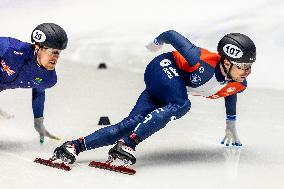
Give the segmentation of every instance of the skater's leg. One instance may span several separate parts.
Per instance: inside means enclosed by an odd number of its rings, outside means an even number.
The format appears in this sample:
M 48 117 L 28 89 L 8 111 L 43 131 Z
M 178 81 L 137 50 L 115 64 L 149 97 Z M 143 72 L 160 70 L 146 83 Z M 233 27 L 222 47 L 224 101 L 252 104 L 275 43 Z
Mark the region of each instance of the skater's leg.
M 144 90 L 139 97 L 134 107 L 128 117 L 127 117 L 120 122 L 114 125 L 109 126 L 102 128 L 87 136 L 73 141 L 74 145 L 75 143 L 77 153 L 87 150 L 109 145 L 114 144 L 118 140 L 125 136 L 129 135 L 134 129 L 137 125 L 139 123 L 143 120 L 144 117 L 159 106 L 159 102 L 152 98 L 151 97 L 147 90 Z
M 151 62 L 148 66 L 145 73 L 145 80 L 146 86 L 149 91 L 153 97 L 160 100 L 164 105 L 153 111 L 145 117 L 135 129 L 135 131 L 129 136 L 124 138 L 123 140 L 126 144 L 128 146 L 134 149 L 138 143 L 144 140 L 148 137 L 166 126 L 169 121 L 180 118 L 188 112 L 191 106 L 191 104 L 188 98 L 186 87 L 185 83 L 181 77 L 181 73 L 177 69 L 173 63 L 171 57 L 166 57 L 161 56 L 156 58 L 155 62 Z M 166 73 L 165 70 L 175 70 L 175 76 L 173 72 L 170 78 L 168 71 Z
M 185 104 L 170 103 L 166 106 L 159 108 L 155 110 L 151 113 L 146 116 L 143 120 L 137 127 L 132 134 L 127 137 L 123 138 L 123 140 L 125 144 L 133 149 L 135 149 L 136 145 L 144 140 L 153 134 L 166 126 L 166 124 L 172 120 L 178 119 L 184 115 L 189 111 L 190 107 L 190 101 L 188 100 L 183 103 Z
M 137 161 L 133 153 L 137 144 L 138 144 L 153 134 L 161 129 L 166 126 L 169 121 L 177 119 L 183 116 L 190 108 L 190 101 L 188 100 L 183 103 L 185 104 L 179 105 L 178 103 L 174 103 L 170 102 L 167 106 L 162 107 L 155 110 L 146 116 L 138 125 L 133 133 L 129 136 L 125 137 L 121 140 L 117 142 L 117 143 L 114 147 L 110 149 L 109 154 L 112 159 L 116 159 L 117 158 L 130 163 L 133 164 Z

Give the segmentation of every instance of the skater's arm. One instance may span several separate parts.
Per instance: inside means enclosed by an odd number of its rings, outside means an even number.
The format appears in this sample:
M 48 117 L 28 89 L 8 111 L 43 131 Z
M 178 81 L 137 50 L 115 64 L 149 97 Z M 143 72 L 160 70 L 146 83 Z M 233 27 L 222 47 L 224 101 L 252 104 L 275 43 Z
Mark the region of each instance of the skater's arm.
M 236 93 L 231 95 L 224 98 L 225 99 L 225 103 L 227 119 L 232 119 L 236 120 L 236 110 L 237 98 L 237 94 L 241 93 L 245 90 L 247 86 L 247 83 L 246 78 L 244 81 L 240 83 L 242 87 L 240 88 L 243 88 Z
M 235 94 L 225 97 L 225 101 L 226 115 L 228 121 L 228 119 L 231 120 L 236 120 L 236 108 L 237 98 L 237 94 Z
M 38 89 L 34 88 L 32 91 L 32 105 L 34 117 L 35 118 L 43 117 L 44 106 L 45 98 L 45 90 L 43 89 Z
M 191 43 L 188 39 L 179 33 L 173 30 L 169 30 L 169 31 L 164 32 L 157 37 L 156 39 L 156 43 L 162 45 L 165 43 L 167 44 L 171 44 L 187 61 L 189 63 L 193 66 L 199 61 L 200 53 L 200 48 Z
M 242 144 L 238 136 L 236 126 L 236 109 L 237 97 L 237 93 L 236 93 L 229 96 L 225 97 L 226 117 L 226 123 L 225 136 L 222 141 L 221 143 L 223 144 L 227 144 L 225 145 L 228 146 L 231 144 L 234 146 L 242 146 Z
M 45 98 L 45 90 L 43 89 L 33 89 L 32 94 L 32 104 L 34 116 L 34 127 L 39 134 L 40 136 L 40 142 L 43 143 L 44 141 L 44 137 L 48 137 L 52 139 L 58 139 L 60 138 L 56 136 L 47 131 L 44 125 L 44 119 L 43 115 Z

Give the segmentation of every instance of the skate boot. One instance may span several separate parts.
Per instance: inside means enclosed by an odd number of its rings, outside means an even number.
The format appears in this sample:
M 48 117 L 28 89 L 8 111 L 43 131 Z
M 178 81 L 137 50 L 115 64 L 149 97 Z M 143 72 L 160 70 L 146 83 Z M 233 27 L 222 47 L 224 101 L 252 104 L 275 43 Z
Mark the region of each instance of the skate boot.
M 59 159 L 66 163 L 71 164 L 73 164 L 76 160 L 77 153 L 76 152 L 75 145 L 70 141 L 68 141 L 64 143 L 59 147 L 57 147 L 54 151 L 52 159 L 54 160 Z
M 122 141 L 118 141 L 114 147 L 110 149 L 108 153 L 109 153 L 109 160 L 107 161 L 112 162 L 114 160 L 118 159 L 123 161 L 125 165 L 132 165 L 136 163 L 136 159 L 134 155 L 134 150 L 130 147 L 126 146 Z

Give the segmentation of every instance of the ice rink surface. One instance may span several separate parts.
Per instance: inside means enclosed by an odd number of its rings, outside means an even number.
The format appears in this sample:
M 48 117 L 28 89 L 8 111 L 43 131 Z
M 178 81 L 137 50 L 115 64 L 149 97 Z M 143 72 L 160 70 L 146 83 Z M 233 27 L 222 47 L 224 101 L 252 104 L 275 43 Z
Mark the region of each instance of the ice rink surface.
M 8 90 L 0 93 L 0 108 L 15 117 L 10 119 L 0 118 L 0 188 L 25 188 L 29 189 L 40 188 L 116 188 L 120 189 L 135 188 L 184 188 L 201 189 L 240 188 L 249 189 L 284 188 L 284 126 L 283 122 L 284 108 L 284 85 L 282 77 L 284 69 L 282 58 L 284 40 L 283 33 L 284 4 L 282 0 L 240 1 L 229 2 L 224 0 L 212 3 L 211 1 L 199 2 L 180 1 L 173 3 L 167 0 L 161 1 L 95 1 L 87 0 L 83 2 L 60 0 L 37 1 L 3 0 L 0 4 L 1 36 L 11 36 L 29 42 L 29 33 L 40 22 L 55 22 L 65 27 L 69 35 L 70 43 L 57 68 L 58 82 L 55 87 L 46 91 L 45 116 L 45 125 L 53 133 L 62 137 L 61 141 L 47 140 L 43 145 L 39 144 L 38 137 L 33 127 L 33 118 L 31 106 L 31 90 Z M 161 32 L 168 29 L 174 29 L 185 35 L 197 45 L 214 51 L 221 36 L 231 31 L 246 33 L 255 40 L 257 47 L 257 61 L 249 78 L 247 90 L 238 96 L 238 134 L 244 147 L 238 148 L 224 147 L 220 143 L 225 133 L 225 110 L 223 100 L 210 100 L 200 97 L 190 97 L 192 107 L 189 113 L 179 120 L 169 123 L 165 128 L 137 146 L 137 163 L 133 167 L 138 172 L 132 176 L 92 168 L 87 166 L 91 160 L 105 161 L 110 146 L 81 153 L 72 171 L 67 172 L 32 163 L 36 157 L 50 158 L 55 147 L 65 141 L 87 135 L 102 127 L 97 125 L 100 116 L 109 116 L 111 123 L 116 123 L 127 115 L 135 103 L 138 96 L 144 89 L 143 71 L 148 62 L 157 55 L 146 51 L 144 46 Z M 97 64 L 104 61 L 110 67 L 106 70 L 97 70 Z M 162 51 L 172 50 L 168 45 Z M 27 10 L 35 14 L 27 14 Z

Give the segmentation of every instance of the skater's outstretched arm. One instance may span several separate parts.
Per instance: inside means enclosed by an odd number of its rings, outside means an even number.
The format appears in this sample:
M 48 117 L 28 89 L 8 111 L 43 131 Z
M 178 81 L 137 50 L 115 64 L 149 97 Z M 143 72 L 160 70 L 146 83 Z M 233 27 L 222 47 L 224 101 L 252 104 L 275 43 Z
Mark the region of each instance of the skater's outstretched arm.
M 155 38 L 153 42 L 149 43 L 146 47 L 151 51 L 156 51 L 162 48 L 162 46 L 164 43 L 172 45 L 187 61 L 190 65 L 191 66 L 195 66 L 199 60 L 201 49 L 192 43 L 185 37 L 179 33 L 173 30 L 169 30 L 160 34 L 157 38 Z
M 32 92 L 32 105 L 34 116 L 34 127 L 39 134 L 40 136 L 40 142 L 43 143 L 44 141 L 44 137 L 48 137 L 52 139 L 59 139 L 59 137 L 57 137 L 49 133 L 46 129 L 43 123 L 44 119 L 43 115 L 45 98 L 45 90 L 43 89 L 33 89 Z

